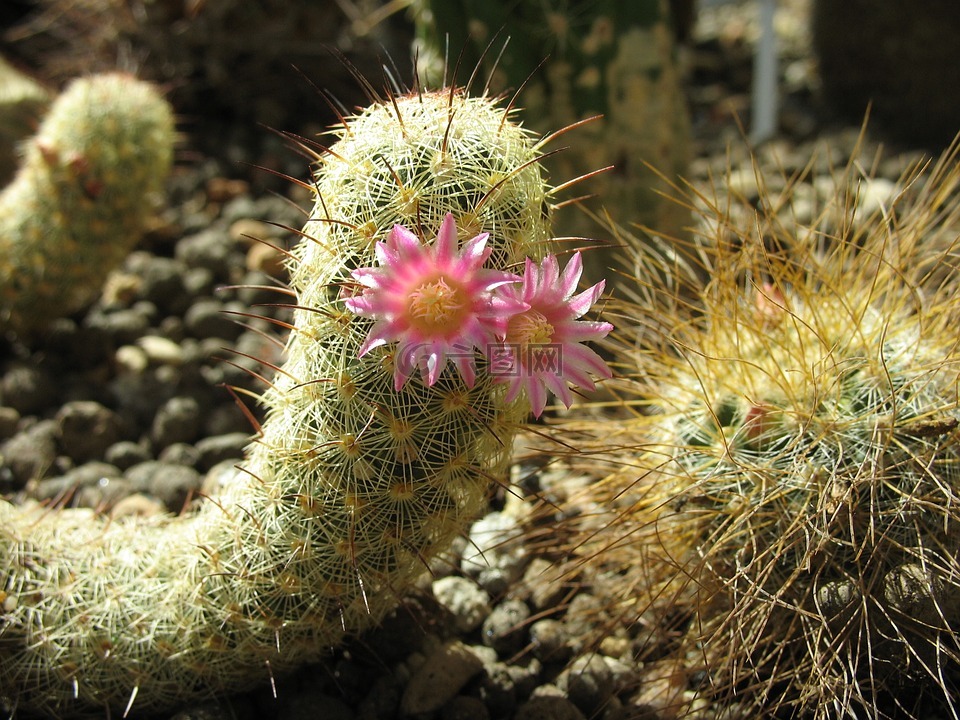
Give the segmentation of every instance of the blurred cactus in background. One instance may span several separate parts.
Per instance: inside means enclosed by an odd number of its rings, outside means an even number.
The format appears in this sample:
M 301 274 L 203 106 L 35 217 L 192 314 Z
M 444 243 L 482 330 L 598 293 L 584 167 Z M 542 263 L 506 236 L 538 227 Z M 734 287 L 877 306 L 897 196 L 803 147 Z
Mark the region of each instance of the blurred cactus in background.
M 41 117 L 49 105 L 51 98 L 49 91 L 36 81 L 24 74 L 0 57 L 0 184 L 6 184 L 12 177 L 18 164 L 19 146 L 24 139 L 36 131 Z
M 171 108 L 155 87 L 125 74 L 109 74 L 77 79 L 56 100 L 37 133 L 25 146 L 23 164 L 13 181 L 0 194 L 0 331 L 29 335 L 53 319 L 77 311 L 96 297 L 109 271 L 119 264 L 139 239 L 155 209 L 173 160 L 174 122 Z
M 677 203 L 663 199 L 670 191 L 669 182 L 684 172 L 690 155 L 689 121 L 678 69 L 676 34 L 667 0 L 619 2 L 612 0 L 587 0 L 526 3 L 493 3 L 480 0 L 415 0 L 419 70 L 426 78 L 441 78 L 446 68 L 457 66 L 475 76 L 473 82 L 497 92 L 517 93 L 528 123 L 540 132 L 603 115 L 580 129 L 571 148 L 549 159 L 547 166 L 560 177 L 577 177 L 611 165 L 613 170 L 584 182 L 577 190 L 601 196 L 599 202 L 617 221 L 645 226 L 662 237 L 680 237 L 690 215 Z M 568 212 L 559 216 L 566 234 L 594 237 L 598 228 L 584 216 Z M 587 277 L 593 281 L 606 275 L 613 261 L 611 252 L 592 252 L 585 256 Z M 691 22 L 689 3 L 676 3 L 677 16 Z

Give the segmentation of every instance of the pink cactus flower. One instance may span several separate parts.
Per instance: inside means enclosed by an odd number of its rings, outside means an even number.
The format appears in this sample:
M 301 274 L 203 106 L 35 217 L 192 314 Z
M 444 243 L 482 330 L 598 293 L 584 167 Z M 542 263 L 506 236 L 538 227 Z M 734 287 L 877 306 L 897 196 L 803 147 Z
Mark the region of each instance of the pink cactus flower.
M 476 378 L 475 349 L 483 351 L 505 332 L 508 317 L 526 307 L 517 300 L 503 297 L 494 291 L 508 283 L 519 283 L 519 276 L 507 272 L 481 268 L 492 251 L 485 245 L 489 234 L 478 235 L 459 248 L 454 217 L 448 213 L 442 223 L 438 236 L 432 244 L 422 244 L 416 235 L 401 225 L 394 226 L 385 242 L 377 242 L 375 253 L 379 266 L 356 269 L 352 275 L 363 287 L 363 293 L 345 300 L 346 307 L 354 313 L 376 320 L 359 351 L 361 357 L 374 348 L 393 342 L 397 343 L 394 365 L 394 386 L 399 391 L 418 367 L 425 383 L 433 386 L 450 358 L 467 385 L 472 387 Z
M 599 298 L 605 285 L 603 281 L 574 296 L 582 271 L 582 261 L 579 251 L 569 260 L 561 276 L 556 256 L 548 255 L 540 265 L 527 259 L 521 286 L 513 285 L 504 286 L 497 292 L 513 304 L 527 306 L 509 318 L 503 340 L 496 357 L 491 357 L 491 370 L 501 382 L 509 383 L 506 400 L 510 401 L 524 391 L 530 403 L 534 416 L 539 417 L 545 408 L 548 389 L 569 408 L 573 401 L 570 384 L 590 390 L 596 388 L 590 373 L 603 378 L 611 378 L 611 371 L 601 357 L 582 343 L 604 337 L 614 328 L 610 323 L 579 320 Z

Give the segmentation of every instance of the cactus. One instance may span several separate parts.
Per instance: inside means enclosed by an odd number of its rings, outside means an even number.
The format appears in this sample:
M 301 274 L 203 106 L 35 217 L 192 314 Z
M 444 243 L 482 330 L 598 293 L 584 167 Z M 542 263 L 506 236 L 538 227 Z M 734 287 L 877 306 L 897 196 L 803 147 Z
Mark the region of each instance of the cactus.
M 790 223 L 792 182 L 779 198 L 762 186 L 759 209 L 744 198 L 718 199 L 691 189 L 689 202 L 702 212 L 698 247 L 713 278 L 700 288 L 700 303 L 691 308 L 683 288 L 698 276 L 672 257 L 638 249 L 639 289 L 623 316 L 640 319 L 622 336 L 621 358 L 637 372 L 623 391 L 642 409 L 634 419 L 605 427 L 602 443 L 644 449 L 632 466 L 587 489 L 591 500 L 617 516 L 600 515 L 575 544 L 585 562 L 606 568 L 626 591 L 621 605 L 657 626 L 651 614 L 660 608 L 667 623 L 687 636 L 676 653 L 701 671 L 700 694 L 726 703 L 733 717 L 913 717 L 923 700 L 948 706 L 953 717 L 960 623 L 960 413 L 956 328 L 960 315 L 956 269 L 960 174 L 955 152 L 944 157 L 930 174 L 904 176 L 895 195 L 869 219 L 862 218 L 859 164 L 852 160 L 835 194 L 839 202 L 804 228 Z
M 414 4 L 421 71 L 427 78 L 445 71 L 445 56 L 463 53 L 459 64 L 487 82 L 494 91 L 517 92 L 526 117 L 541 132 L 593 118 L 578 134 L 576 145 L 550 159 L 549 166 L 564 177 L 582 176 L 611 165 L 611 172 L 590 178 L 583 191 L 597 195 L 614 219 L 650 227 L 663 238 L 682 237 L 691 216 L 680 204 L 664 198 L 672 193 L 670 182 L 684 172 L 690 157 L 689 118 L 682 90 L 670 9 L 666 0 L 636 0 L 627 3 L 608 0 L 578 0 L 574 2 L 494 3 L 477 0 L 417 0 Z M 557 218 L 569 233 L 593 238 L 597 226 L 573 208 Z M 612 247 L 585 256 L 587 278 L 608 277 L 607 269 L 614 263 Z
M 461 240 L 489 232 L 489 266 L 512 271 L 545 253 L 549 242 L 550 194 L 538 165 L 540 146 L 493 101 L 450 90 L 391 96 L 343 123 L 331 148 L 317 153 L 316 202 L 290 265 L 295 319 L 284 364 L 260 399 L 267 415 L 236 479 L 216 498 L 179 517 L 105 522 L 93 514 L 0 504 L 0 694 L 16 707 L 60 715 L 82 709 L 154 711 L 199 695 L 244 687 L 323 655 L 347 633 L 357 633 L 377 622 L 424 569 L 425 562 L 445 547 L 484 504 L 491 482 L 500 476 L 524 402 L 506 402 L 507 386 L 494 378 L 481 357 L 471 383 L 448 367 L 428 381 L 415 373 L 395 385 L 395 364 L 402 359 L 394 343 L 365 343 L 376 320 L 348 311 L 362 270 L 373 264 L 379 243 L 398 224 L 427 241 L 437 235 L 450 212 Z
M 13 176 L 17 166 L 17 154 L 19 143 L 36 130 L 40 118 L 49 105 L 51 98 L 47 89 L 0 57 L 0 182 L 6 184 Z
M 161 190 L 171 165 L 175 125 L 170 107 L 152 86 L 120 73 L 76 79 L 54 103 L 35 137 L 27 144 L 23 167 L 0 195 L 0 331 L 29 334 L 55 318 L 77 311 L 96 297 L 109 270 L 119 264 L 141 235 L 154 208 L 155 195 Z

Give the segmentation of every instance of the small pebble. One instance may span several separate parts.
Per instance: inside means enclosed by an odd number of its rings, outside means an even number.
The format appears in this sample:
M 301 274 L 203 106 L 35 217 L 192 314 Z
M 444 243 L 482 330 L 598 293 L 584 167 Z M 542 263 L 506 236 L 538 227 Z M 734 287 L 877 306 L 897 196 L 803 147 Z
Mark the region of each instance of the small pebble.
M 482 628 L 482 637 L 484 644 L 495 649 L 501 658 L 508 658 L 523 649 L 527 642 L 528 626 L 526 622 L 530 616 L 530 609 L 523 601 L 508 599 L 497 605 L 483 623 Z
M 180 512 L 189 498 L 196 495 L 202 485 L 202 476 L 195 470 L 189 467 L 156 461 L 148 461 L 129 468 L 123 475 L 131 482 L 134 491 L 148 493 L 159 500 L 172 512 Z
M 59 427 L 61 449 L 76 463 L 83 463 L 89 460 L 102 458 L 107 448 L 119 440 L 121 433 L 121 420 L 112 410 L 94 401 L 72 401 L 62 406 L 55 417 Z
M 521 576 L 526 560 L 523 544 L 524 531 L 513 516 L 503 512 L 493 512 L 473 524 L 470 531 L 469 542 L 465 548 L 461 563 L 462 570 L 470 577 L 476 578 L 479 584 L 492 596 L 500 595 Z
M 490 598 L 488 594 L 473 581 L 459 576 L 447 576 L 434 581 L 432 587 L 434 595 L 439 603 L 453 614 L 455 620 L 455 624 L 459 632 L 466 633 L 480 626 L 491 612 Z
M 232 254 L 236 247 L 233 240 L 227 234 L 216 228 L 209 228 L 183 238 L 177 243 L 175 257 L 189 268 L 203 268 L 209 271 L 217 282 L 230 282 L 232 261 Z
M 200 458 L 200 453 L 194 445 L 188 443 L 178 442 L 167 446 L 158 455 L 157 460 L 164 463 L 196 468 Z
M 16 433 L 19 422 L 21 418 L 20 414 L 15 408 L 6 406 L 0 406 L 0 441 L 5 440 L 11 437 Z
M 231 433 L 206 437 L 198 441 L 195 446 L 198 455 L 196 466 L 201 472 L 205 472 L 219 463 L 230 461 L 237 463 L 245 456 L 245 451 L 252 441 L 252 432 L 233 432 Z
M 170 399 L 158 411 L 154 419 L 151 430 L 151 438 L 156 448 L 163 448 L 178 442 L 190 443 L 197 439 L 201 426 L 202 419 L 200 406 L 197 400 L 190 396 L 179 396 Z
M 183 351 L 180 344 L 168 338 L 157 335 L 144 335 L 137 340 L 137 345 L 142 349 L 150 363 L 179 366 L 183 363 L 184 358 Z
M 40 478 L 55 464 L 57 453 L 57 441 L 59 430 L 57 423 L 51 419 L 37 423 L 18 433 L 0 445 L 0 460 L 16 485 L 21 486 L 29 480 Z
M 586 720 L 586 716 L 568 699 L 559 695 L 540 695 L 531 698 L 518 708 L 513 720 Z
M 16 363 L 9 367 L 0 380 L 0 399 L 5 405 L 14 409 L 21 415 L 32 415 L 44 409 L 55 401 L 55 383 L 48 373 L 36 365 Z
M 470 696 L 459 695 L 443 706 L 440 715 L 440 720 L 490 720 L 490 714 L 487 708 L 479 698 Z
M 451 641 L 437 648 L 411 676 L 401 700 L 401 710 L 406 716 L 437 711 L 455 697 L 469 680 L 483 670 L 483 665 L 480 659 L 474 654 L 461 641 Z
M 595 653 L 589 653 L 578 658 L 557 677 L 556 684 L 573 703 L 587 716 L 593 716 L 603 708 L 613 694 L 614 688 L 612 671 L 602 656 Z
M 538 658 L 547 663 L 562 663 L 568 661 L 572 653 L 572 649 L 567 640 L 567 630 L 565 624 L 555 619 L 547 618 L 531 624 L 529 632 L 534 654 Z
M 131 441 L 119 441 L 106 449 L 104 453 L 104 460 L 122 470 L 125 470 L 137 464 L 152 459 L 149 450 L 141 444 Z

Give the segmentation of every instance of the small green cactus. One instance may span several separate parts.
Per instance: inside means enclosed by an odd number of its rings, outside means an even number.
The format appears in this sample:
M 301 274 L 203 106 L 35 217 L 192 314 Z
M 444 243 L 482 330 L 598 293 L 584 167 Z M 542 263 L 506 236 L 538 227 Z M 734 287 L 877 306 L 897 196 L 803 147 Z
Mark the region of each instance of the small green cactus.
M 41 117 L 48 107 L 51 100 L 50 94 L 47 89 L 0 57 L 0 182 L 6 184 L 13 176 L 17 166 L 17 155 L 20 142 L 35 132 Z
M 960 622 L 960 421 L 956 228 L 960 217 L 960 166 L 948 155 L 929 177 L 906 176 L 886 206 L 864 221 L 856 161 L 839 184 L 835 206 L 826 208 L 810 228 L 789 223 L 791 185 L 779 200 L 762 187 L 759 208 L 743 198 L 689 197 L 702 211 L 700 250 L 711 274 L 692 307 L 682 289 L 697 273 L 683 273 L 674 256 L 658 263 L 653 252 L 638 260 L 638 304 L 627 307 L 623 317 L 637 317 L 636 330 L 623 335 L 625 360 L 638 370 L 629 391 L 643 411 L 622 427 L 628 446 L 645 448 L 636 465 L 589 489 L 592 500 L 610 504 L 617 519 L 603 521 L 579 550 L 597 566 L 605 564 L 630 591 L 622 604 L 648 614 L 661 607 L 674 624 L 685 618 L 686 641 L 678 651 L 683 663 L 699 660 L 701 694 L 727 704 L 732 717 L 913 717 L 920 697 L 955 708 Z M 605 443 L 617 433 L 605 427 Z
M 182 517 L 108 523 L 90 514 L 0 504 L 0 694 L 17 707 L 61 715 L 81 708 L 156 710 L 202 694 L 249 686 L 324 654 L 345 635 L 371 626 L 393 607 L 431 557 L 446 546 L 484 505 L 491 483 L 503 471 L 514 429 L 528 405 L 504 400 L 508 386 L 496 382 L 480 359 L 476 380 L 470 387 L 449 367 L 429 386 L 415 373 L 397 390 L 394 381 L 395 346 L 387 344 L 360 353 L 373 321 L 347 311 L 345 302 L 357 289 L 351 271 L 373 265 L 376 244 L 398 223 L 429 241 L 451 213 L 461 240 L 490 232 L 488 267 L 514 270 L 529 256 L 542 257 L 550 239 L 550 193 L 541 176 L 537 143 L 494 102 L 449 89 L 391 97 L 345 122 L 331 148 L 318 155 L 314 184 L 317 200 L 290 268 L 296 321 L 287 346 L 287 361 L 261 399 L 268 414 L 235 482 L 218 497 Z
M 24 163 L 12 182 L 0 193 L 0 332 L 30 334 L 52 319 L 77 311 L 96 297 L 108 272 L 120 263 L 140 237 L 171 167 L 174 139 L 174 123 L 171 108 L 153 86 L 121 73 L 76 79 L 54 103 L 36 135 L 26 146 Z

